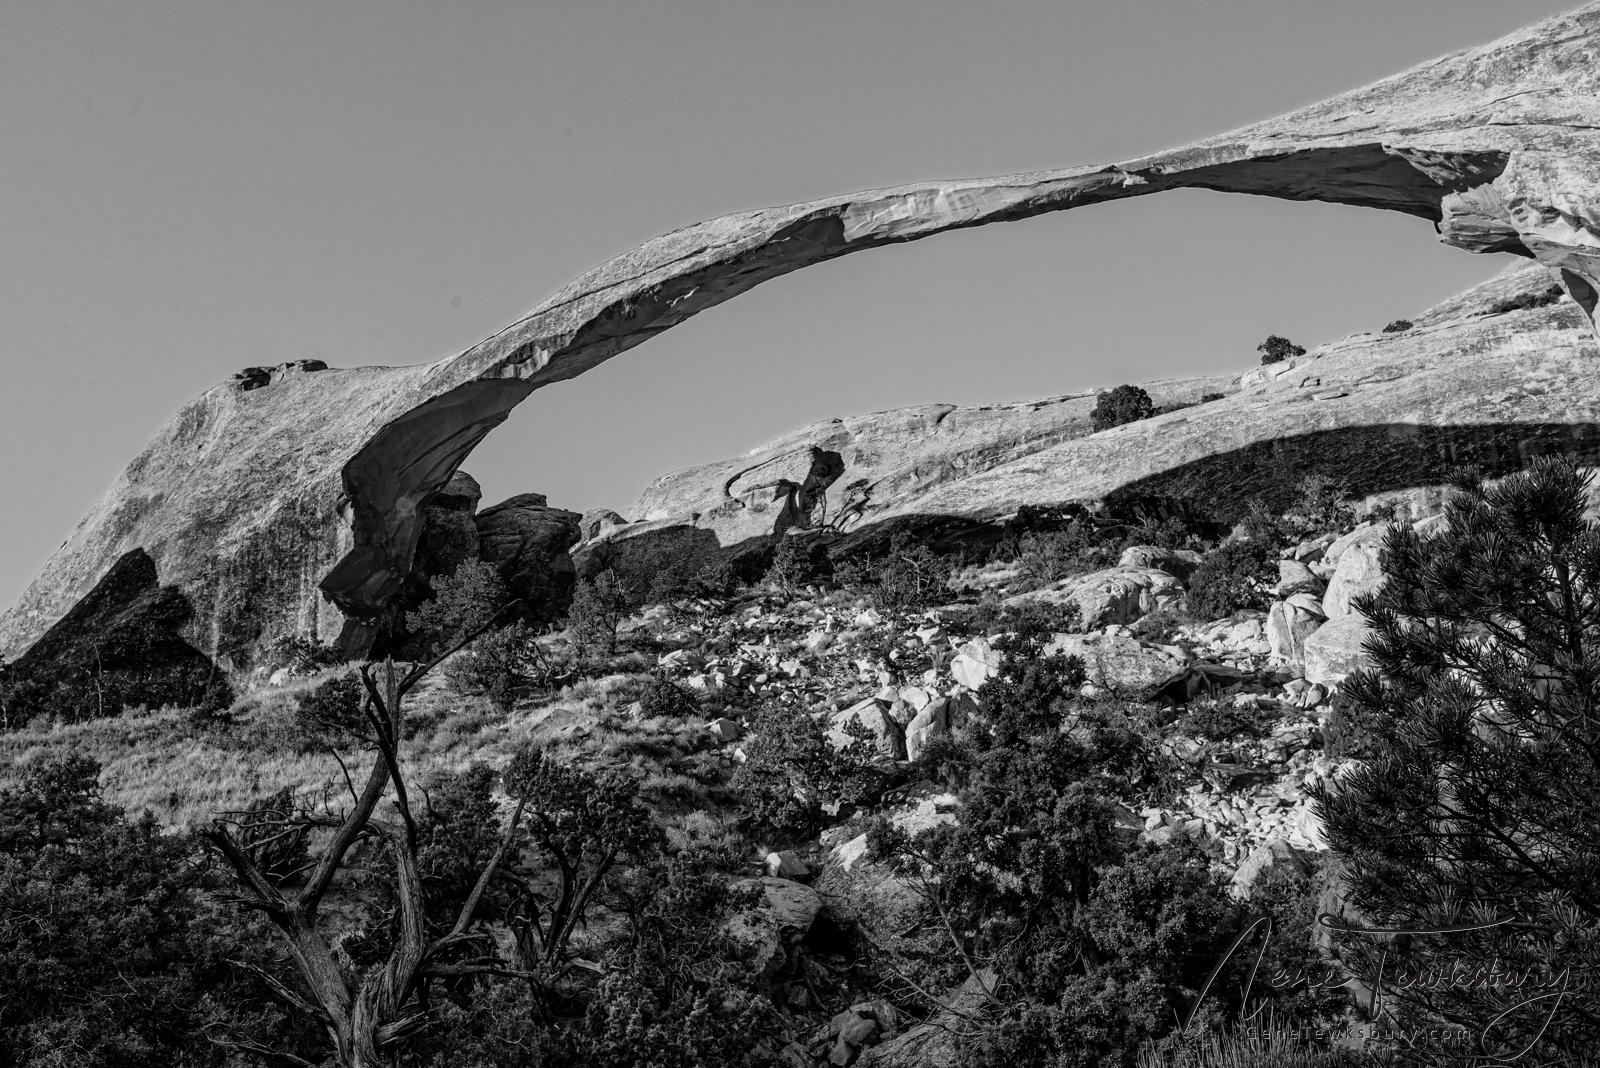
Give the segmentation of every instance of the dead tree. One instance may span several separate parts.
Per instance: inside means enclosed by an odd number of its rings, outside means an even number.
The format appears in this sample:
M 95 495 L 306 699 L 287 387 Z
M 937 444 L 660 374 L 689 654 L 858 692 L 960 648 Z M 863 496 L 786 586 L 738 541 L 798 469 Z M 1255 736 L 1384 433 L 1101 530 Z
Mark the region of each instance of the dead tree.
M 305 992 L 298 991 L 262 970 L 253 968 L 280 1002 L 318 1023 L 329 1038 L 334 1062 L 342 1068 L 394 1068 L 403 1045 L 421 1031 L 428 1021 L 427 988 L 430 979 L 474 975 L 521 975 L 495 953 L 492 941 L 472 926 L 481 900 L 512 845 L 528 801 L 520 797 L 497 845 L 447 930 L 430 937 L 424 914 L 423 884 L 419 872 L 417 830 L 400 761 L 405 695 L 446 657 L 463 648 L 492 625 L 492 619 L 430 661 L 401 674 L 390 658 L 377 674 L 369 663 L 359 670 L 369 700 L 363 704 L 369 742 L 379 754 L 360 792 L 349 782 L 353 805 L 338 816 L 283 812 L 275 830 L 261 810 L 245 825 L 220 820 L 203 833 L 206 840 L 226 861 L 238 885 L 237 901 L 264 914 L 281 934 Z M 357 975 L 341 964 L 321 909 L 352 849 L 360 842 L 381 837 L 390 847 L 397 912 L 396 940 L 385 961 Z M 303 835 L 309 824 L 332 832 L 302 868 L 309 873 L 299 889 L 289 890 L 264 867 L 263 858 L 274 836 Z M 378 806 L 392 786 L 395 818 L 379 817 Z M 307 1063 L 293 1055 L 272 1054 L 286 1063 Z

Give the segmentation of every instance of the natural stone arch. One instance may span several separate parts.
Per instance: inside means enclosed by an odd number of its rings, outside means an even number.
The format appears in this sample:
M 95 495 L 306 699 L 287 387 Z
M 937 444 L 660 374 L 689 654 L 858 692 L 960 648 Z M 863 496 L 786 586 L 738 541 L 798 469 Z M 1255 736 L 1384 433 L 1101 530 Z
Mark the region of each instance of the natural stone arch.
M 515 324 L 459 355 L 422 367 L 290 373 L 259 388 L 217 387 L 186 408 L 126 472 L 0 623 L 0 650 L 25 645 L 77 600 L 118 553 L 143 546 L 157 562 L 163 582 L 183 587 L 199 605 L 238 601 L 220 585 L 216 556 L 258 541 L 280 513 L 314 511 L 326 529 L 305 549 L 309 559 L 343 552 L 320 588 L 348 619 L 380 614 L 410 568 L 421 504 L 443 485 L 475 444 L 535 389 L 576 376 L 696 314 L 772 278 L 843 255 L 947 232 L 1180 187 L 1375 207 L 1429 219 L 1446 242 L 1470 251 L 1532 256 L 1552 268 L 1591 317 L 1600 280 L 1600 216 L 1595 194 L 1600 151 L 1600 70 L 1589 60 L 1600 41 L 1600 2 L 1274 120 L 1126 163 L 949 182 L 928 182 L 725 216 L 659 237 L 586 273 Z M 261 635 L 313 630 L 325 637 L 335 620 L 269 574 L 258 579 L 275 589 L 251 602 L 276 606 Z M 265 500 L 239 500 L 228 479 L 288 468 Z M 235 661 L 247 650 L 211 649 Z

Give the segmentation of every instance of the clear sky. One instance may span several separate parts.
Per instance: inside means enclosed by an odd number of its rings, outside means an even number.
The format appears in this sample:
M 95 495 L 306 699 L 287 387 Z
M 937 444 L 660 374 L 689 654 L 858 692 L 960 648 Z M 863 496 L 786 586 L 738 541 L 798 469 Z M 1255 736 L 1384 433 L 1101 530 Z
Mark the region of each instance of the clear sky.
M 315 356 L 334 365 L 427 362 L 462 349 L 515 319 L 582 270 L 649 237 L 717 214 L 924 178 L 962 177 L 1130 158 L 1309 103 L 1573 6 L 1548 0 L 1134 0 L 956 3 L 940 0 L 581 0 L 498 3 L 5 0 L 0 16 L 0 602 L 9 603 L 119 471 L 181 403 L 241 367 Z M 656 474 L 741 452 L 810 420 L 923 402 L 982 403 L 1252 364 L 1269 331 L 1310 346 L 1422 309 L 1504 266 L 1439 246 L 1426 222 L 1356 209 L 1182 191 L 848 257 L 769 283 L 573 381 L 535 394 L 466 462 L 488 499 L 537 490 L 561 506 L 627 508 Z

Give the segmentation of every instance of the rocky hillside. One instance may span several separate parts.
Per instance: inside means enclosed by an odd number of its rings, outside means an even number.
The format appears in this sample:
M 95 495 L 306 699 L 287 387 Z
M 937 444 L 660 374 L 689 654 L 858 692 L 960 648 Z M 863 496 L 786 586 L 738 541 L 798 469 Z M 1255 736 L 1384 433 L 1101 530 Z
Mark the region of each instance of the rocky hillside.
M 1008 404 L 978 406 L 926 405 L 825 421 L 807 426 L 738 457 L 664 475 L 649 486 L 630 513 L 641 522 L 683 524 L 712 530 L 725 545 L 771 533 L 784 511 L 789 488 L 802 486 L 811 470 L 813 448 L 837 455 L 840 467 L 806 519 L 815 523 L 848 530 L 897 511 L 914 511 L 919 500 L 944 486 L 1040 452 L 1063 441 L 1089 436 L 1098 391 L 1091 391 Z M 1237 389 L 1237 374 L 1143 383 L 1157 408 L 1191 406 L 1210 395 Z
M 803 483 L 815 448 L 837 453 L 842 466 L 813 513 L 822 524 L 850 530 L 902 515 L 1002 518 L 1024 505 L 1102 499 L 1121 491 L 1195 498 L 1204 504 L 1280 495 L 1313 470 L 1345 480 L 1362 497 L 1406 496 L 1423 502 L 1453 466 L 1474 463 L 1496 474 L 1520 466 L 1532 455 L 1567 451 L 1591 460 L 1600 455 L 1600 398 L 1591 385 L 1598 350 L 1583 314 L 1537 266 L 1521 265 L 1414 318 L 1403 331 L 1352 335 L 1292 359 L 1236 375 L 1145 383 L 1159 415 L 1094 434 L 1089 419 L 1097 393 L 986 407 L 925 406 L 813 424 L 741 456 L 662 476 L 645 491 L 634 510 L 639 532 L 685 526 L 712 531 L 723 545 L 770 533 L 783 510 L 784 487 Z M 623 526 L 606 532 L 613 539 L 635 532 Z
M 305 364 L 249 369 L 187 407 L 127 469 L 0 621 L 0 651 L 14 656 L 62 617 L 125 553 L 142 548 L 156 565 L 159 583 L 178 589 L 194 606 L 184 637 L 203 653 L 233 667 L 250 663 L 263 647 L 289 634 L 338 641 L 348 652 L 363 652 L 410 577 L 424 508 L 481 439 L 533 390 L 576 375 L 764 281 L 850 253 L 966 228 L 1184 187 L 1376 207 L 1428 220 L 1449 244 L 1474 252 L 1505 251 L 1535 258 L 1590 315 L 1600 286 L 1594 183 L 1600 140 L 1591 117 L 1600 109 L 1600 74 L 1591 59 L 1600 31 L 1600 4 L 1592 3 L 1479 48 L 1462 51 L 1289 115 L 1129 162 L 972 180 L 928 182 L 731 215 L 667 234 L 594 268 L 513 325 L 455 356 L 422 367 L 325 370 Z M 1045 465 L 1026 457 L 926 498 L 927 508 L 991 508 L 1032 493 L 1065 464 L 1090 461 L 1064 441 Z M 1480 350 L 1472 331 L 1444 329 L 1434 359 Z M 1243 404 L 1221 441 L 1250 445 L 1260 416 Z M 1506 359 L 1522 335 L 1510 325 L 1480 343 L 1490 359 Z M 1303 386 L 1304 377 L 1269 384 L 1260 400 Z M 1333 360 L 1319 392 L 1337 391 Z M 1187 465 L 1201 456 L 1166 453 L 1165 460 Z

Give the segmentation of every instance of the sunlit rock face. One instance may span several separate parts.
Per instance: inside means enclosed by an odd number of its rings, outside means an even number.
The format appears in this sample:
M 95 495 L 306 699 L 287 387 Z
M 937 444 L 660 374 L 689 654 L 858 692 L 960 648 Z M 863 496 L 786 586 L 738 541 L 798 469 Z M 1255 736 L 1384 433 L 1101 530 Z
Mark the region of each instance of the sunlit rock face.
M 779 275 L 846 254 L 959 229 L 1183 187 L 1380 207 L 1429 221 L 1446 241 L 1470 251 L 1509 251 L 1543 263 L 1591 318 L 1600 284 L 1600 208 L 1595 201 L 1600 147 L 1600 69 L 1591 59 L 1600 40 L 1600 4 L 1590 4 L 1481 48 L 1459 52 L 1332 100 L 1182 148 L 1120 163 L 981 179 L 928 182 L 725 216 L 659 237 L 588 272 L 513 325 L 461 354 L 419 367 L 317 370 L 313 362 L 252 369 L 189 404 L 119 478 L 0 621 L 0 652 L 24 649 L 86 593 L 120 554 L 143 547 L 157 566 L 161 583 L 179 587 L 197 608 L 187 637 L 229 666 L 246 665 L 264 643 L 291 632 L 362 648 L 407 580 L 426 505 L 477 443 L 534 389 L 576 376 L 698 313 Z

